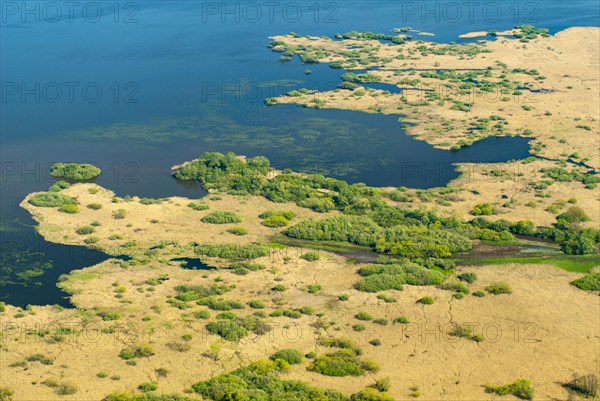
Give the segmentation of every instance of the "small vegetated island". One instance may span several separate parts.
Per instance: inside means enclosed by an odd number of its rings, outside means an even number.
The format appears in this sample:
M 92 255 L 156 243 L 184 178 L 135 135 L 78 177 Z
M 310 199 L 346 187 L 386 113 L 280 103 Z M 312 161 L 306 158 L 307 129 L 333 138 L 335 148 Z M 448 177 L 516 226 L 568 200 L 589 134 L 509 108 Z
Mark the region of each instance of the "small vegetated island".
M 291 35 L 276 37 L 271 47 L 288 59 L 297 53 L 305 63 L 324 62 L 348 71 L 340 90 L 318 95 L 304 92 L 268 101 L 402 114 L 419 121 L 409 132 L 443 148 L 468 144 L 487 135 L 529 134 L 535 140 L 533 160 L 498 165 L 441 189 L 420 191 L 404 188 L 376 188 L 318 175 L 275 170 L 265 157 L 244 158 L 234 154 L 206 153 L 174 170 L 177 180 L 197 180 L 209 193 L 204 199 L 120 197 L 88 180 L 91 169 L 58 164 L 55 172 L 64 179 L 43 192 L 31 194 L 20 204 L 37 220 L 39 233 L 51 242 L 84 246 L 116 256 L 127 255 L 127 260 L 113 259 L 61 276 L 57 285 L 69 295 L 73 308 L 0 304 L 3 328 L 2 338 L 0 394 L 3 400 L 90 398 L 117 401 L 259 400 L 382 401 L 409 399 L 492 399 L 500 396 L 539 399 L 598 395 L 599 280 L 598 255 L 600 240 L 593 174 L 599 161 L 591 148 L 598 140 L 597 110 L 590 110 L 598 89 L 597 68 L 577 56 L 576 42 L 598 38 L 598 29 L 571 29 L 552 36 L 537 28 L 520 27 L 495 40 L 457 46 L 411 40 L 404 29 L 391 35 L 351 32 L 334 39 Z M 406 93 L 392 94 L 366 88 L 367 82 L 387 82 L 405 86 L 438 82 L 460 91 L 474 90 L 475 100 L 459 103 L 456 93 L 444 96 L 425 90 L 419 102 Z M 491 105 L 480 97 L 496 89 L 511 99 L 523 92 L 540 95 L 534 110 L 526 110 L 511 100 Z M 200 269 L 186 268 L 185 260 L 200 260 Z M 566 63 L 572 72 L 551 65 Z

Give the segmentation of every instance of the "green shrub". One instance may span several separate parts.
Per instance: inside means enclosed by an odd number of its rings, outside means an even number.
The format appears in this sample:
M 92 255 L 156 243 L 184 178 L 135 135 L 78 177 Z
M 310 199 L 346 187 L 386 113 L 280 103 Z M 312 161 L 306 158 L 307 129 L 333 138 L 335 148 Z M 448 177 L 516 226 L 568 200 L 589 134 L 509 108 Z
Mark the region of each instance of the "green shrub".
M 357 393 L 351 396 L 351 401 L 395 401 L 387 392 L 380 392 L 378 389 L 377 381 L 375 385 L 376 388 L 365 388 L 361 390 Z
M 240 340 L 251 332 L 253 332 L 258 335 L 264 334 L 270 330 L 269 326 L 261 320 L 252 316 L 246 316 L 248 317 L 222 320 L 211 322 L 206 325 L 206 329 L 212 334 L 218 335 L 228 341 L 238 341 Z
M 232 227 L 226 230 L 228 232 L 234 235 L 241 236 L 245 235 L 249 232 L 248 231 L 245 227 Z
M 114 211 L 112 215 L 114 219 L 123 219 L 125 218 L 127 213 L 126 210 L 122 209 L 117 209 L 119 210 Z
M 348 401 L 348 397 L 336 390 L 320 389 L 298 381 L 283 381 L 279 374 L 286 367 L 273 361 L 256 361 L 246 367 L 241 368 L 229 373 L 216 376 L 207 381 L 199 382 L 192 386 L 193 390 L 207 400 L 218 401 L 249 400 L 264 401 L 287 400 L 299 401 L 303 400 L 336 401 Z
M 90 244 L 94 244 L 98 242 L 99 242 L 100 238 L 95 236 L 91 236 L 93 237 L 88 237 L 84 239 L 84 243 L 90 245 Z
M 391 386 L 390 380 L 388 377 L 384 377 L 377 380 L 376 380 L 375 384 L 375 388 L 380 392 L 386 392 L 390 390 Z
M 25 361 L 34 362 L 40 362 L 41 364 L 49 366 L 49 365 L 53 365 L 54 361 L 49 357 L 45 356 L 42 354 L 34 354 L 24 358 L 27 360 Z
M 297 364 L 301 363 L 303 359 L 303 355 L 298 351 L 294 349 L 285 349 L 278 351 L 272 355 L 271 355 L 270 359 L 274 361 L 278 359 L 282 359 L 291 365 L 293 364 Z
M 379 294 L 378 296 L 377 294 L 377 299 L 383 300 L 386 303 L 393 303 L 397 302 L 397 299 L 386 294 Z
M 76 234 L 81 235 L 88 235 L 95 232 L 94 228 L 90 226 L 83 226 L 85 227 L 81 227 L 75 230 Z
M 455 325 L 453 329 L 449 332 L 449 335 L 462 338 L 466 338 L 473 341 L 478 342 L 480 342 L 484 340 L 481 336 L 473 334 L 472 328 L 469 326 L 465 326 Z
M 308 293 L 312 293 L 311 294 L 319 292 L 322 288 L 322 286 L 317 284 L 315 285 L 309 285 L 308 288 Z
M 259 300 L 250 300 L 252 301 L 248 301 L 247 304 L 248 306 L 254 309 L 264 309 L 266 306 L 264 302 Z
M 193 209 L 193 210 L 200 211 L 208 210 L 209 208 L 210 207 L 206 204 L 202 203 L 190 202 L 187 206 Z
M 467 282 L 467 283 L 471 284 L 476 281 L 477 277 L 475 273 L 470 272 L 466 272 L 459 275 L 458 274 L 458 279 L 461 281 Z
M 150 382 L 140 384 L 137 388 L 142 392 L 145 393 L 157 390 L 158 386 L 156 383 Z
M 378 370 L 377 365 L 373 362 L 369 361 L 365 362 L 361 361 L 354 350 L 346 348 L 344 348 L 337 351 L 317 357 L 309 366 L 307 370 L 312 371 L 328 376 L 342 377 L 345 376 L 359 376 L 368 371 L 373 372 Z
M 600 273 L 591 273 L 587 275 L 573 281 L 570 283 L 574 286 L 585 291 L 600 291 Z
M 66 382 L 58 385 L 56 392 L 59 395 L 68 395 L 75 394 L 78 390 L 77 384 Z
M 373 318 L 369 313 L 365 312 L 360 312 L 355 315 L 355 317 L 356 319 L 364 321 L 369 321 L 373 320 Z
M 318 252 L 308 252 L 302 255 L 301 254 L 301 258 L 305 260 L 310 262 L 317 261 L 320 259 L 320 256 Z
M 32 195 L 28 201 L 32 205 L 38 207 L 60 207 L 69 204 L 76 205 L 78 200 L 69 196 L 59 193 L 40 193 Z
M 365 325 L 361 324 L 357 324 L 352 326 L 353 330 L 357 332 L 361 332 L 365 330 L 366 329 Z
M 404 316 L 400 316 L 400 317 L 395 318 L 393 322 L 396 324 L 407 324 L 409 323 L 409 319 Z
M 262 270 L 266 268 L 264 265 L 255 263 L 243 262 L 234 262 L 225 267 L 227 269 L 238 275 L 245 275 L 251 272 Z
M 434 303 L 434 299 L 428 296 L 424 297 L 423 297 L 418 300 L 417 299 L 417 303 L 419 303 L 425 305 L 430 305 Z
M 502 386 L 490 386 L 486 385 L 484 390 L 488 393 L 496 394 L 501 396 L 510 394 L 522 399 L 533 399 L 533 389 L 530 381 L 526 379 L 519 379 L 513 383 Z
M 483 203 L 485 204 L 479 204 L 477 205 L 472 209 L 470 213 L 475 216 L 487 215 L 491 215 L 493 214 L 493 210 L 491 205 L 487 203 Z
M 100 210 L 102 207 L 102 205 L 98 203 L 92 203 L 87 205 L 87 208 L 94 210 Z
M 223 211 L 215 211 L 217 212 L 212 212 L 208 214 L 201 219 L 202 222 L 210 224 L 224 224 L 239 223 L 242 221 L 241 217 L 237 214 L 233 212 Z
M 4 302 L 0 302 L 0 313 L 2 313 L 6 311 L 6 304 Z
M 371 265 L 367 265 L 359 269 L 358 273 L 365 278 L 354 285 L 357 290 L 367 292 L 376 292 L 394 289 L 397 290 L 402 290 L 404 284 L 415 285 L 439 285 L 444 281 L 444 276 L 441 272 L 423 267 L 411 262 L 402 265 L 396 264 L 381 265 L 377 264 Z
M 372 320 L 374 321 L 372 322 L 379 325 L 388 325 L 388 320 L 386 319 L 380 318 Z
M 57 209 L 61 212 L 69 214 L 75 214 L 80 212 L 79 208 L 77 205 L 73 204 L 64 204 L 59 207 L 61 208 Z
M 277 228 L 284 227 L 288 225 L 289 225 L 290 221 L 284 217 L 282 216 L 275 215 L 265 218 L 262 222 L 262 224 L 267 227 L 273 228 Z
M 50 173 L 52 177 L 63 178 L 67 179 L 71 181 L 81 181 L 93 179 L 101 174 L 101 170 L 93 165 L 88 164 L 68 163 L 69 164 L 61 163 L 57 163 L 50 167 Z
M 287 287 L 282 284 L 278 284 L 271 289 L 274 291 L 281 292 L 286 291 Z
M 485 297 L 485 292 L 480 290 L 473 292 L 473 294 L 472 295 L 476 297 Z
M 134 346 L 130 346 L 124 349 L 119 353 L 119 357 L 125 360 L 131 360 L 137 358 L 149 357 L 154 355 L 154 351 L 152 345 L 146 343 L 142 343 Z
M 210 317 L 210 312 L 205 310 L 201 310 L 203 311 L 198 311 L 194 313 L 194 317 L 198 319 L 209 319 Z
M 296 216 L 294 212 L 288 211 L 282 211 L 277 210 L 273 211 L 268 211 L 259 215 L 259 218 L 264 219 L 275 216 L 280 216 L 284 218 L 289 222 L 290 221 Z
M 348 301 L 349 297 L 349 295 L 347 294 L 343 294 L 338 297 L 338 299 L 341 301 Z
M 511 294 L 512 290 L 511 286 L 507 283 L 503 282 L 494 282 L 496 283 L 492 283 L 485 287 L 485 289 L 488 293 L 497 295 L 500 294 Z

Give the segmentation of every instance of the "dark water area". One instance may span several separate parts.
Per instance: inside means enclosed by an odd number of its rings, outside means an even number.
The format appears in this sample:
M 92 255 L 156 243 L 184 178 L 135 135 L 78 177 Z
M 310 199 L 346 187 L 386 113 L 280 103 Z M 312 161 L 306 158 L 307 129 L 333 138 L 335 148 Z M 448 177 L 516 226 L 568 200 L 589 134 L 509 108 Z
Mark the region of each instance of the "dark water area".
M 192 270 L 207 270 L 209 271 L 216 270 L 216 268 L 207 265 L 203 263 L 200 259 L 194 258 L 177 258 L 175 259 L 171 259 L 172 262 L 177 262 L 181 263 L 181 268 Z
M 47 189 L 54 181 L 48 174 L 50 164 L 58 161 L 95 163 L 104 171 L 95 182 L 116 192 L 118 196 L 166 197 L 175 195 L 196 198 L 206 195 L 196 182 L 178 182 L 171 177 L 170 167 L 210 151 L 232 151 L 250 156 L 266 155 L 276 167 L 321 173 L 353 182 L 363 182 L 375 186 L 409 186 L 419 188 L 441 186 L 457 176 L 452 162 L 497 162 L 527 157 L 529 149 L 527 138 L 489 138 L 457 152 L 441 151 L 405 135 L 400 117 L 335 110 L 320 110 L 291 106 L 266 107 L 263 100 L 301 87 L 323 91 L 336 88 L 344 71 L 321 65 L 301 65 L 297 59 L 283 63 L 266 46 L 270 36 L 294 31 L 302 35 L 333 35 L 354 30 L 392 33 L 393 28 L 409 26 L 420 31 L 436 33 L 435 37 L 414 35 L 415 39 L 464 43 L 457 35 L 471 31 L 508 29 L 524 23 L 549 28 L 552 34 L 572 26 L 599 26 L 600 6 L 597 1 L 494 2 L 482 0 L 471 12 L 467 9 L 453 10 L 457 2 L 344 1 L 340 2 L 282 2 L 271 13 L 264 7 L 258 15 L 248 5 L 263 3 L 143 0 L 134 2 L 103 2 L 99 14 L 76 7 L 72 16 L 66 6 L 58 17 L 39 2 L 16 2 L 16 13 L 3 13 L 0 25 L 0 71 L 2 78 L 2 100 L 0 110 L 0 245 L 2 249 L 2 281 L 15 281 L 34 264 L 46 272 L 30 279 L 30 286 L 10 284 L 0 286 L 0 299 L 16 305 L 51 304 L 67 305 L 64 294 L 53 285 L 61 274 L 93 264 L 109 256 L 80 248 L 47 243 L 34 231 L 35 223 L 18 205 L 28 193 Z

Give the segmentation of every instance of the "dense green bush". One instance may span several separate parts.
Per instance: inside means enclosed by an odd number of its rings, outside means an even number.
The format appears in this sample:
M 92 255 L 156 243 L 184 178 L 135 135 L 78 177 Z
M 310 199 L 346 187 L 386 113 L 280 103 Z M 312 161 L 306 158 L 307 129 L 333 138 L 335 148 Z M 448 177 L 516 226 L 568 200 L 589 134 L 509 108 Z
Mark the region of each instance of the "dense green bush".
M 425 305 L 430 305 L 434 303 L 434 299 L 428 296 L 426 296 L 421 298 L 416 302 Z
M 122 209 L 118 209 L 112 213 L 113 218 L 118 220 L 123 219 L 125 218 L 127 213 L 126 210 Z
M 228 232 L 234 235 L 241 236 L 245 235 L 249 232 L 248 231 L 245 227 L 232 227 L 226 230 Z
M 101 204 L 97 203 L 90 203 L 92 204 L 88 204 L 87 207 L 88 208 L 92 210 L 100 210 L 103 206 Z
M 475 216 L 487 215 L 491 215 L 493 214 L 493 210 L 491 205 L 487 203 L 483 203 L 485 204 L 479 204 L 477 205 L 472 209 L 470 213 Z
M 72 181 L 81 181 L 93 179 L 101 174 L 101 170 L 93 165 L 88 164 L 68 163 L 69 164 L 61 163 L 57 163 L 50 167 L 50 173 L 52 177 L 63 178 Z
M 459 274 L 457 278 L 461 281 L 471 284 L 475 282 L 477 278 L 477 276 L 475 273 L 469 272 Z
M 496 294 L 494 295 L 503 294 L 511 294 L 512 290 L 511 286 L 507 283 L 503 282 L 494 282 L 496 283 L 492 283 L 485 287 L 485 290 L 491 294 Z
M 136 358 L 150 357 L 150 356 L 154 355 L 154 351 L 152 345 L 145 343 L 141 343 L 143 344 L 133 345 L 128 347 L 124 349 L 119 353 L 119 357 L 125 360 L 130 360 Z
M 358 312 L 355 316 L 355 318 L 359 320 L 368 321 L 373 320 L 373 318 L 369 313 L 365 312 Z
M 132 395 L 124 393 L 113 393 L 103 399 L 102 401 L 198 401 L 197 399 L 175 394 L 165 395 L 160 395 L 151 393 L 147 393 L 136 395 Z
M 218 335 L 228 341 L 238 341 L 252 332 L 257 335 L 261 335 L 271 330 L 270 326 L 260 319 L 253 316 L 248 316 L 243 318 L 227 319 L 223 319 L 208 323 L 205 327 L 212 334 Z
M 69 214 L 76 214 L 80 211 L 78 206 L 74 204 L 64 204 L 59 207 L 61 208 L 57 209 L 61 212 Z
M 76 199 L 66 195 L 59 193 L 54 192 L 50 193 L 46 192 L 47 193 L 41 193 L 35 194 L 27 201 L 32 205 L 38 207 L 60 207 L 64 205 L 71 204 L 75 205 L 78 203 Z
M 300 256 L 303 259 L 310 262 L 317 261 L 320 259 L 320 254 L 317 252 L 313 252 L 308 252 Z
M 141 392 L 145 393 L 153 391 L 155 391 L 158 389 L 158 385 L 156 383 L 150 382 L 146 382 L 139 385 L 138 388 Z
M 282 359 L 291 365 L 293 364 L 297 364 L 301 363 L 303 359 L 303 354 L 298 351 L 294 349 L 285 349 L 278 351 L 272 355 L 271 355 L 270 359 L 274 361 L 278 359 Z
M 48 192 L 58 192 L 62 190 L 70 187 L 70 184 L 67 182 L 63 181 L 59 181 L 54 184 L 48 189 Z
M 207 204 L 194 202 L 190 202 L 187 206 L 197 211 L 201 211 L 208 210 L 209 208 L 209 206 Z
M 255 271 L 264 270 L 266 267 L 262 264 L 246 262 L 234 262 L 225 267 L 225 268 L 230 270 L 234 273 L 238 275 L 244 275 Z
M 233 212 L 223 211 L 215 211 L 217 212 L 212 212 L 208 214 L 201 219 L 202 222 L 212 224 L 226 224 L 239 223 L 242 221 L 241 217 L 237 214 Z
M 264 219 L 275 216 L 279 216 L 284 218 L 289 221 L 291 221 L 296 215 L 295 213 L 291 211 L 279 210 L 272 210 L 262 213 L 259 217 L 259 218 Z
M 262 221 L 262 224 L 267 227 L 274 228 L 278 228 L 287 226 L 290 222 L 289 220 L 282 216 L 277 215 L 273 215 L 266 218 Z
M 361 361 L 357 354 L 354 350 L 347 348 L 343 348 L 333 352 L 318 357 L 309 365 L 308 370 L 313 371 L 328 376 L 335 376 L 339 377 L 348 376 L 359 376 L 367 372 L 373 372 L 378 370 L 377 364 L 371 361 Z
M 367 292 L 376 292 L 394 289 L 397 290 L 402 290 L 404 284 L 415 285 L 441 285 L 444 279 L 444 275 L 438 271 L 427 269 L 410 261 L 403 264 L 377 264 L 367 265 L 359 269 L 358 273 L 365 278 L 354 285 L 357 290 Z
M 279 374 L 283 367 L 272 361 L 255 361 L 251 365 L 236 370 L 232 372 L 214 377 L 207 381 L 198 382 L 191 387 L 206 400 L 221 401 L 245 400 L 268 401 L 286 400 L 293 401 L 348 401 L 348 397 L 336 390 L 320 389 L 298 381 L 285 381 L 281 379 Z
M 600 273 L 591 273 L 571 282 L 571 284 L 585 291 L 600 291 Z
M 488 393 L 496 394 L 501 396 L 510 394 L 522 399 L 533 399 L 533 388 L 530 381 L 526 379 L 519 379 L 513 383 L 501 386 L 492 386 L 486 385 L 484 390 Z

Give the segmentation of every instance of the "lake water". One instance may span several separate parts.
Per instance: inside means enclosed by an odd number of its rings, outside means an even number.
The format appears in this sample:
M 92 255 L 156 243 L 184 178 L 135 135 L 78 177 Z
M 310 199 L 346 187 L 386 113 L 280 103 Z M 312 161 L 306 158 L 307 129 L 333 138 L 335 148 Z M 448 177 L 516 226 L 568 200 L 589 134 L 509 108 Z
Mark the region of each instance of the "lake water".
M 0 29 L 2 104 L 0 111 L 0 154 L 2 161 L 0 188 L 0 243 L 3 252 L 0 297 L 16 305 L 57 303 L 68 304 L 53 284 L 59 275 L 107 257 L 90 251 L 71 252 L 70 248 L 48 243 L 33 231 L 34 221 L 17 205 L 27 193 L 47 189 L 54 181 L 47 175 L 49 164 L 58 161 L 93 162 L 104 170 L 98 182 L 122 195 L 203 197 L 204 191 L 195 183 L 179 183 L 170 177 L 170 167 L 209 151 L 226 151 L 270 157 L 275 167 L 319 173 L 376 186 L 405 186 L 427 188 L 444 185 L 457 176 L 451 163 L 502 161 L 527 157 L 529 147 L 525 138 L 489 138 L 457 152 L 441 151 L 405 135 L 398 117 L 334 110 L 318 110 L 292 106 L 265 107 L 264 99 L 301 87 L 323 90 L 336 88 L 343 72 L 324 65 L 301 65 L 297 59 L 283 64 L 266 46 L 270 36 L 294 31 L 300 34 L 333 35 L 353 30 L 390 33 L 393 28 L 409 26 L 437 36 L 413 36 L 427 40 L 465 42 L 456 37 L 466 31 L 507 29 L 519 24 L 533 24 L 556 32 L 571 26 L 599 26 L 599 6 L 597 1 L 481 2 L 471 10 L 456 2 L 399 2 L 393 1 L 281 2 L 271 10 L 265 2 L 170 1 L 80 2 L 72 11 L 60 2 L 3 2 Z M 34 265 L 46 272 L 36 277 L 17 276 Z

